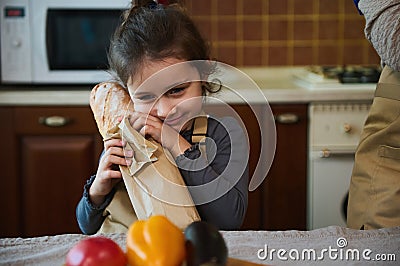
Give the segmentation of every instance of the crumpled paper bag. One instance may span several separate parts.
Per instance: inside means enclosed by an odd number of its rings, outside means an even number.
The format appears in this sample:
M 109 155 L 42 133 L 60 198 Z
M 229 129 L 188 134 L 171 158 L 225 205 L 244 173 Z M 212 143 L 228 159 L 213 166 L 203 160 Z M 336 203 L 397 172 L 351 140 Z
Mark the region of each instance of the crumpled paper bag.
M 131 202 L 138 219 L 147 219 L 153 215 L 164 215 L 180 228 L 184 228 L 192 222 L 200 220 L 200 217 L 195 207 L 190 194 L 177 167 L 173 163 L 172 155 L 158 143 L 155 141 L 146 139 L 130 125 L 128 118 L 124 118 L 119 125 L 110 130 L 110 138 L 119 138 L 123 140 L 127 143 L 125 149 L 133 151 L 133 163 L 129 166 L 120 166 L 120 170 Z

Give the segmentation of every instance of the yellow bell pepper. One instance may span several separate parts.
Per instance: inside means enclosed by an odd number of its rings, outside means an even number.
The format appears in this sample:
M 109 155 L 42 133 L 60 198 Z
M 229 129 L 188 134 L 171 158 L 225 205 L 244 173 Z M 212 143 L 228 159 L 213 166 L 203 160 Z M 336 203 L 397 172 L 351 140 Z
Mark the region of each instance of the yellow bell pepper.
M 185 240 L 183 232 L 166 218 L 165 216 L 152 216 L 147 221 L 141 220 L 134 222 L 129 228 L 127 236 L 127 251 L 128 263 L 132 266 L 180 266 L 185 259 Z

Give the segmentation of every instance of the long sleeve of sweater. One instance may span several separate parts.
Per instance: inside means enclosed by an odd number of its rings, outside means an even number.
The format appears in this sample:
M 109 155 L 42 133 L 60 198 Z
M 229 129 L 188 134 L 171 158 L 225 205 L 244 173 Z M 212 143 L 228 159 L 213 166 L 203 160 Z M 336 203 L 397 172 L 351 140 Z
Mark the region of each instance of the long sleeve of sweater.
M 90 201 L 88 191 L 95 178 L 94 174 L 87 182 L 84 187 L 83 195 L 76 208 L 76 213 L 78 224 L 83 234 L 87 234 L 89 235 L 93 234 L 97 232 L 101 226 L 106 216 L 103 216 L 103 212 L 111 201 L 114 195 L 115 191 L 114 189 L 106 198 L 105 202 L 99 206 L 94 206 Z
M 384 64 L 397 71 L 400 71 L 400 0 L 360 0 L 358 7 L 364 15 L 366 21 L 365 32 L 366 37 L 371 43 L 377 52 Z
M 201 155 L 198 149 L 177 157 L 176 162 L 188 187 L 201 218 L 224 230 L 231 230 L 240 228 L 246 213 L 248 201 L 247 184 L 248 186 L 248 146 L 244 132 L 235 119 L 229 117 L 225 117 L 218 121 L 211 118 L 208 119 L 208 125 L 206 147 L 206 155 Z

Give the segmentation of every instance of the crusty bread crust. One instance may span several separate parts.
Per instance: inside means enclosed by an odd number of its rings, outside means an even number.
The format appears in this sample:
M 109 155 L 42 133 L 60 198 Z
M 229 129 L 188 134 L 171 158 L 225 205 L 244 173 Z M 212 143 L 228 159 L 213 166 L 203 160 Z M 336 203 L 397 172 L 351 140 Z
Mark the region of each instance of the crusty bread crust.
M 109 82 L 105 82 L 97 85 L 92 89 L 90 96 L 90 106 L 94 115 L 94 117 L 101 135 L 104 139 L 109 138 L 112 133 L 112 131 L 119 123 L 118 118 L 126 116 L 133 112 L 133 104 L 131 100 L 130 96 L 127 90 L 117 83 Z

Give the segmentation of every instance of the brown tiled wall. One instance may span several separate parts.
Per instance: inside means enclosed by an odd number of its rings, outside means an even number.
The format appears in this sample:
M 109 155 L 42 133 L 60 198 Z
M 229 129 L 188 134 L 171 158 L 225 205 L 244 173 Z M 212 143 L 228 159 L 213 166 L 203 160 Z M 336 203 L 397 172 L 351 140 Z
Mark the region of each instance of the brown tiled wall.
M 203 34 L 212 44 L 213 58 L 237 66 L 297 65 L 311 65 L 379 64 L 379 59 L 372 47 L 365 38 L 363 31 L 364 25 L 364 18 L 358 14 L 352 0 L 185 0 L 189 12 Z

